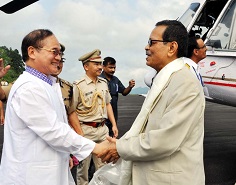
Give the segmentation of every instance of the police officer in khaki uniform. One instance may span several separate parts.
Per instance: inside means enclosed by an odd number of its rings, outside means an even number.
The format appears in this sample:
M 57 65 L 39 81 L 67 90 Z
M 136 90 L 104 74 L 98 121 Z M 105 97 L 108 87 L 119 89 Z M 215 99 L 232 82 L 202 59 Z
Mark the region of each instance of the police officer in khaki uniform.
M 4 108 L 8 97 L 10 92 L 10 90 L 14 82 L 11 82 L 13 83 L 9 83 L 8 85 L 1 86 L 2 91 L 3 90 L 5 97 L 1 100 L 0 101 L 0 125 L 4 125 L 5 116 L 4 109 L 6 108 Z
M 65 60 L 65 58 L 62 58 L 59 64 L 57 73 L 51 75 L 57 78 L 57 83 L 59 83 L 60 88 L 64 105 L 65 105 L 66 112 L 68 117 L 68 122 L 72 128 L 76 131 L 76 133 L 83 136 L 83 132 L 80 125 L 77 115 L 75 111 L 76 111 L 73 101 L 73 84 L 63 79 L 58 77 L 58 76 L 61 72 L 62 71 Z M 70 165 L 71 171 L 73 178 L 75 181 L 76 183 L 76 166 L 78 162 L 76 158 L 72 155 L 71 156 Z M 61 52 L 64 52 L 65 50 L 65 46 L 61 44 Z
M 1 86 L 1 87 L 5 94 L 5 98 L 1 100 L 4 102 L 6 102 L 6 101 L 9 95 L 10 91 L 11 88 L 14 82 L 10 83 L 9 84 L 5 86 Z
M 8 66 L 4 67 L 4 62 L 2 58 L 0 58 L 0 78 L 1 78 L 6 75 L 6 74 L 10 68 L 10 65 L 6 65 Z M 8 93 L 9 95 L 9 90 L 11 88 L 3 89 L 1 86 L 1 82 L 0 84 L 0 99 L 1 101 L 5 101 L 7 98 Z M 8 92 L 6 92 L 4 91 L 8 91 Z
M 65 107 L 68 118 L 68 121 L 70 125 L 78 134 L 83 136 L 83 132 L 80 126 L 78 118 L 75 111 L 76 111 L 75 107 L 72 105 L 74 105 L 73 100 L 73 84 L 65 80 L 58 77 L 58 76 L 61 72 L 63 68 L 63 63 L 65 62 L 65 58 L 62 58 L 61 62 L 59 64 L 57 73 L 51 75 L 57 78 L 57 83 L 59 83 Z M 65 47 L 63 44 L 59 44 L 61 45 L 61 52 L 63 52 L 65 51 Z
M 83 132 L 85 137 L 92 140 L 97 143 L 105 140 L 108 133 L 108 129 L 104 122 L 108 117 L 113 126 L 114 137 L 118 137 L 118 131 L 112 108 L 110 103 L 111 97 L 108 88 L 107 81 L 99 76 L 102 71 L 102 60 L 100 55 L 101 51 L 97 49 L 80 57 L 78 61 L 82 61 L 83 66 L 86 74 L 83 78 L 79 80 L 74 82 L 74 94 L 76 110 Z M 77 185 L 88 185 L 88 171 L 91 159 L 92 156 L 95 167 L 95 171 L 96 170 L 104 165 L 101 161 L 101 159 L 99 159 L 95 156 L 90 155 L 89 157 L 82 161 L 82 164 L 77 166 Z

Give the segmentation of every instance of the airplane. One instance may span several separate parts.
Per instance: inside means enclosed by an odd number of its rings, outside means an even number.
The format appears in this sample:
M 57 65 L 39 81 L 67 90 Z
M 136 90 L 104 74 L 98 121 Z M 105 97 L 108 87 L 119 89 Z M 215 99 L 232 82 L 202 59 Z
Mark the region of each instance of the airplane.
M 235 9 L 236 0 L 196 0 L 191 3 L 189 7 L 180 18 L 177 19 L 185 25 L 190 35 L 199 35 L 204 41 L 207 48 L 207 57 L 199 62 L 200 71 L 205 85 L 204 90 L 205 96 L 207 100 L 227 105 L 236 106 L 236 73 L 233 71 L 236 70 L 236 7 Z M 29 5 L 38 1 L 39 0 L 14 0 L 0 7 L 0 10 L 9 14 L 13 13 Z M 148 74 L 144 79 L 146 83 L 157 73 L 151 71 L 152 75 Z
M 236 36 L 236 0 L 195 0 L 190 5 L 183 15 L 177 19 L 187 28 L 189 35 L 198 35 L 203 39 L 207 49 L 207 57 L 199 62 L 200 73 L 201 73 L 204 83 L 204 92 L 206 100 L 218 103 L 232 106 L 236 106 Z M 144 78 L 144 81 L 149 87 L 151 79 L 155 73 L 152 69 Z
M 10 2 L 9 2 L 4 5 L 0 7 L 0 10 L 4 12 L 5 13 L 10 14 L 14 13 L 19 10 L 26 7 L 27 6 L 34 3 L 38 1 L 39 0 L 14 0 Z

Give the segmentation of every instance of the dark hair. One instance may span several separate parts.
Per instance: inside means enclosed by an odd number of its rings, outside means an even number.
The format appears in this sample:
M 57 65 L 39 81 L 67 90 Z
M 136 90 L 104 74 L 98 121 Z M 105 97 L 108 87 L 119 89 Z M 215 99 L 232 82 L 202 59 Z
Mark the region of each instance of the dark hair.
M 188 43 L 188 48 L 187 57 L 190 58 L 192 56 L 194 48 L 195 49 L 199 49 L 199 47 L 197 41 L 197 40 L 201 38 L 197 37 L 190 37 Z
M 107 66 L 109 64 L 113 65 L 116 64 L 116 60 L 114 58 L 110 57 L 105 57 L 103 63 L 104 66 Z
M 62 56 L 64 56 L 65 46 L 64 45 L 60 43 L 61 50 L 62 54 L 61 62 L 63 62 L 64 63 L 66 59 Z
M 48 37 L 53 35 L 53 34 L 50 30 L 44 29 L 39 29 L 35 30 L 26 35 L 22 41 L 21 50 L 22 54 L 22 58 L 25 63 L 29 58 L 28 53 L 28 47 L 33 46 L 31 47 L 38 48 L 42 47 L 42 43 L 41 41 Z
M 188 36 L 187 30 L 186 29 L 182 23 L 176 20 L 162 20 L 164 21 L 157 22 L 155 26 L 166 26 L 166 28 L 162 36 L 163 41 L 164 40 L 171 41 L 176 41 L 178 44 L 178 50 L 177 57 L 183 57 L 187 55 Z

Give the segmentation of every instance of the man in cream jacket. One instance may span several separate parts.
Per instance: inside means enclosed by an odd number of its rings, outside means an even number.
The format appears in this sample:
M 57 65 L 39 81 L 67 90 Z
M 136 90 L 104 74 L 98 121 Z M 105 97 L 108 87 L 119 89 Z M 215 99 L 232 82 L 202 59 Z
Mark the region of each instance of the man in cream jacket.
M 146 184 L 151 185 L 205 185 L 205 178 L 203 162 L 204 115 L 205 105 L 205 101 L 201 85 L 197 79 L 184 64 L 182 57 L 186 56 L 187 44 L 188 37 L 186 29 L 180 22 L 173 20 L 166 20 L 157 23 L 150 36 L 148 44 L 145 48 L 147 57 L 146 64 L 155 69 L 158 73 L 154 79 L 152 86 L 145 100 L 140 112 L 134 122 L 130 130 L 120 139 L 107 138 L 111 142 L 110 151 L 99 156 L 106 162 L 117 161 L 119 157 L 122 158 L 120 180 L 119 185 L 142 185 Z

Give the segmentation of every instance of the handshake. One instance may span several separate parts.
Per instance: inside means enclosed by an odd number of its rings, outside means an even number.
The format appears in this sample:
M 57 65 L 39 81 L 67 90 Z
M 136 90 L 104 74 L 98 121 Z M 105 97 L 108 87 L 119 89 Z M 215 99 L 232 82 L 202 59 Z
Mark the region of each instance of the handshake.
M 100 157 L 102 161 L 104 163 L 109 163 L 111 162 L 116 163 L 120 157 L 117 151 L 116 146 L 116 138 L 114 138 L 107 136 L 107 140 L 103 141 L 104 142 L 98 143 L 96 144 L 94 149 L 92 153 L 96 155 L 99 159 Z

